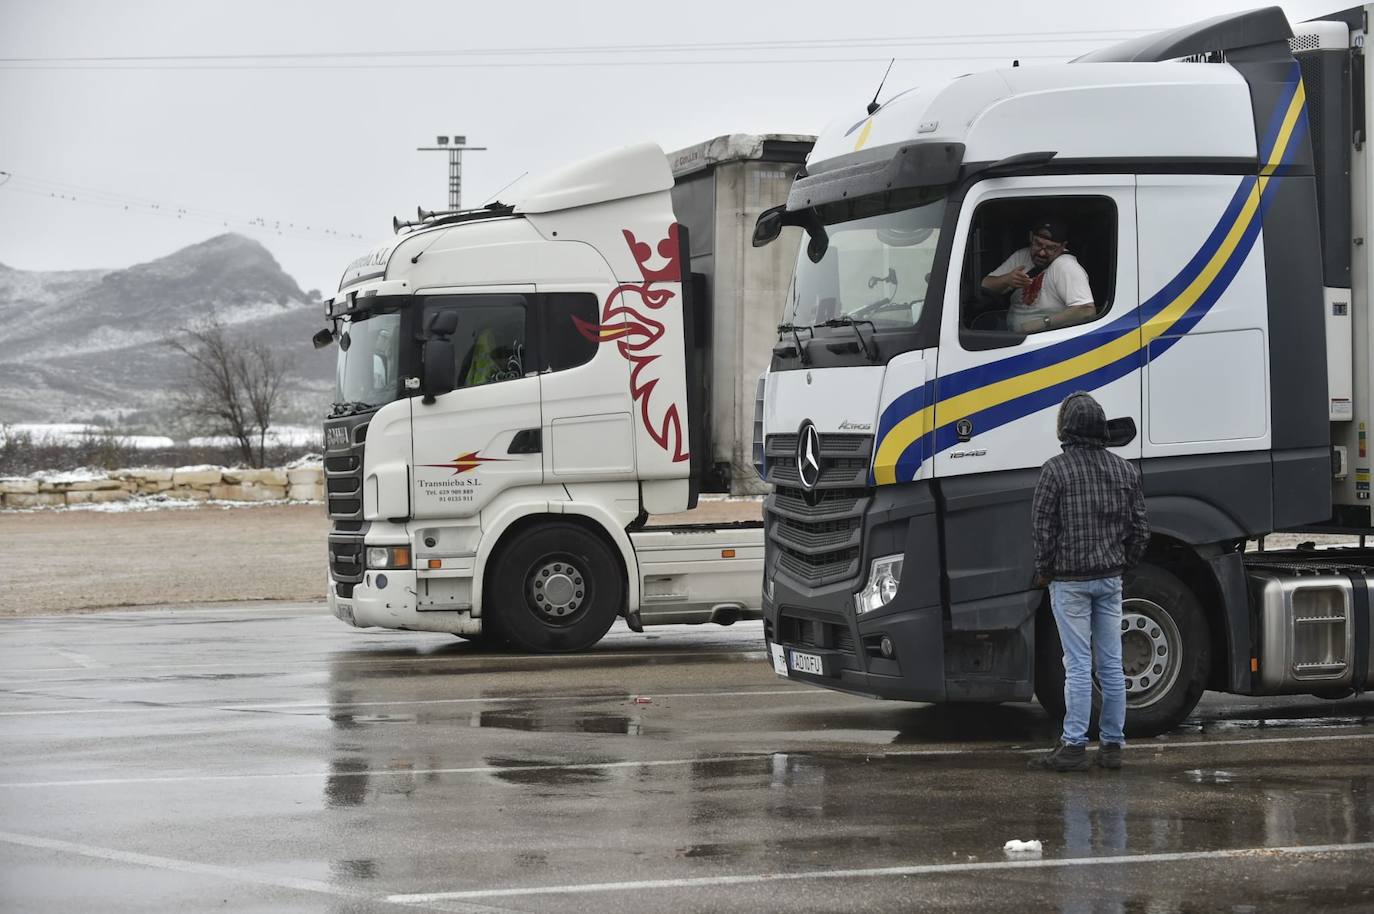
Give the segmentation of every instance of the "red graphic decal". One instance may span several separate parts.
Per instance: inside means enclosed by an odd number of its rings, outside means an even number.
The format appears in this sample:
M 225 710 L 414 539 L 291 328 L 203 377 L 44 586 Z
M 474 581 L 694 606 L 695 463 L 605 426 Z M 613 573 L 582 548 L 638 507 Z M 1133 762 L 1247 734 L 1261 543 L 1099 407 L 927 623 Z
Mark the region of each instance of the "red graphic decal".
M 682 416 L 686 406 L 676 402 L 662 403 L 663 397 L 652 397 L 660 381 L 651 366 L 661 356 L 658 345 L 664 336 L 665 326 L 627 301 L 636 296 L 647 311 L 658 311 L 677 296 L 671 288 L 653 288 L 654 283 L 681 283 L 682 269 L 679 254 L 679 224 L 669 225 L 666 237 L 657 243 L 657 252 L 664 262 L 661 268 L 651 268 L 648 263 L 654 253 L 651 245 L 640 241 L 628 230 L 622 231 L 643 278 L 643 283 L 626 283 L 615 288 L 607 298 L 599 324 L 594 325 L 574 317 L 575 326 L 584 337 L 596 343 L 615 341 L 618 351 L 632 366 L 630 382 L 632 398 L 639 404 L 641 421 L 647 433 L 676 462 L 688 460 L 689 452 L 682 428 Z
M 478 457 L 477 452 L 471 452 L 455 457 L 451 463 L 421 465 L 429 467 L 452 469 L 454 477 L 475 469 L 482 464 L 489 462 L 508 462 L 503 459 Z

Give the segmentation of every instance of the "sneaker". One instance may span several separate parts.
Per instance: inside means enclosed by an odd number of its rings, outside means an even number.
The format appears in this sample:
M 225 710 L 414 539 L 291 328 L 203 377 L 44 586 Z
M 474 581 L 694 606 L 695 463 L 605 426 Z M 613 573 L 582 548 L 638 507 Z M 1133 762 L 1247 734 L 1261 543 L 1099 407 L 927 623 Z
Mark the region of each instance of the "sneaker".
M 1086 753 L 1086 746 L 1066 744 L 1061 739 L 1052 750 L 1045 754 L 1031 759 L 1027 764 L 1028 770 L 1044 770 L 1061 772 L 1086 771 L 1089 767 L 1090 761 Z
M 1121 769 L 1121 759 L 1122 745 L 1118 743 L 1102 742 L 1099 747 L 1096 757 L 1096 764 L 1100 767 L 1106 769 Z

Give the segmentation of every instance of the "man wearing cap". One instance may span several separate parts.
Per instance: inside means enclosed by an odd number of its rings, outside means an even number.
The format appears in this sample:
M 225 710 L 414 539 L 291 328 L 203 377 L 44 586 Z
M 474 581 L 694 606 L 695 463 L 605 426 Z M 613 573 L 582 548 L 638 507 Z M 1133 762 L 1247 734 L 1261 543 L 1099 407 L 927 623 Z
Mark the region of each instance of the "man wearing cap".
M 1087 273 L 1072 254 L 1067 253 L 1068 230 L 1064 222 L 1050 218 L 1036 220 L 1030 230 L 1029 245 L 1016 251 L 997 270 L 982 279 L 982 288 L 995 294 L 1011 293 L 1007 324 L 1009 330 L 1020 333 L 1033 333 L 1089 321 L 1096 315 L 1096 309 Z

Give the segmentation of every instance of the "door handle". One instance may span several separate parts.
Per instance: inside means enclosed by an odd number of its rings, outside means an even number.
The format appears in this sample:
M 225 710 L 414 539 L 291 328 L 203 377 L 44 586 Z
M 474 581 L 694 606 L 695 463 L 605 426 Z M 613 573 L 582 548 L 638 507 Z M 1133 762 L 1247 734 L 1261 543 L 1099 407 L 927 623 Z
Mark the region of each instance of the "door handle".
M 508 454 L 537 454 L 542 453 L 542 433 L 540 428 L 521 430 L 515 434 L 508 448 Z

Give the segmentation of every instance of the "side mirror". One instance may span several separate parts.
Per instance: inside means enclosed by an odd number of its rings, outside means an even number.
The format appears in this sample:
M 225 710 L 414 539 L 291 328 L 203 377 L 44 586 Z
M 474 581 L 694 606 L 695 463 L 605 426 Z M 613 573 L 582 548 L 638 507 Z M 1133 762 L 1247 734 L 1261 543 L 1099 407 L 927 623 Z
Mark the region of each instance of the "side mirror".
M 770 208 L 762 212 L 757 219 L 752 238 L 752 247 L 764 247 L 778 238 L 784 226 L 784 215 L 786 208 L 785 204 Z
M 447 338 L 434 337 L 424 342 L 422 352 L 422 403 L 433 404 L 436 396 L 450 392 L 457 386 L 457 370 L 454 344 Z
M 315 349 L 321 349 L 330 345 L 334 339 L 334 333 L 328 328 L 324 328 L 315 333 L 312 337 L 312 343 Z
M 1107 443 L 1109 447 L 1118 448 L 1131 443 L 1137 437 L 1137 428 L 1133 418 L 1128 416 L 1107 420 Z

